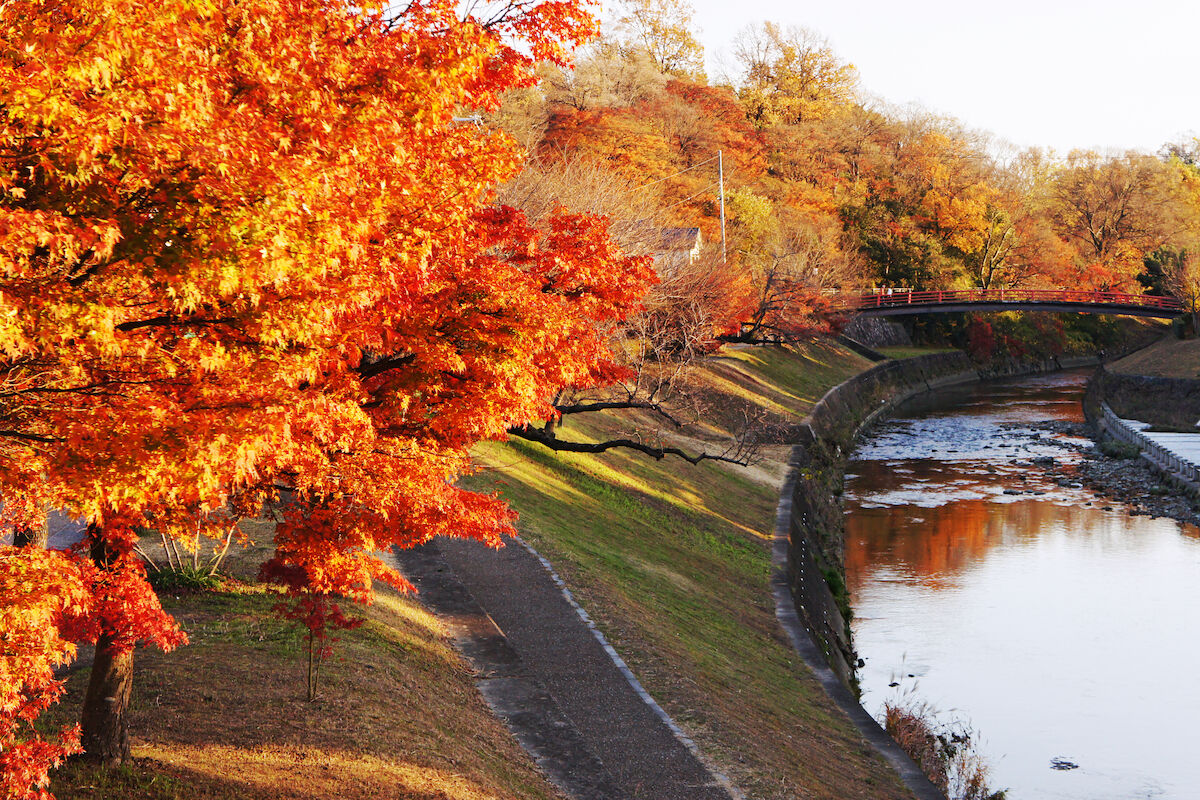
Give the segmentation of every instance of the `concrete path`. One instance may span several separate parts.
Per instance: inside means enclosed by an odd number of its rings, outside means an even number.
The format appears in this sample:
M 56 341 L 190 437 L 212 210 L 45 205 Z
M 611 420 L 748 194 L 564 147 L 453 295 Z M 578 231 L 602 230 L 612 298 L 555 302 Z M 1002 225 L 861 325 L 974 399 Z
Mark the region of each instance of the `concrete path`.
M 1176 433 L 1151 431 L 1149 423 L 1120 417 L 1104 402 L 1101 407 L 1101 421 L 1108 433 L 1118 439 L 1142 449 L 1142 457 L 1166 476 L 1173 478 L 1187 486 L 1194 492 L 1200 492 L 1200 433 Z
M 420 599 L 450 624 L 460 649 L 476 669 L 483 695 L 556 784 L 577 800 L 600 798 L 627 800 L 732 800 L 724 780 L 709 771 L 659 713 L 646 701 L 580 615 L 538 557 L 515 540 L 498 552 L 474 542 L 442 540 L 436 544 L 396 554 L 402 569 L 421 591 Z

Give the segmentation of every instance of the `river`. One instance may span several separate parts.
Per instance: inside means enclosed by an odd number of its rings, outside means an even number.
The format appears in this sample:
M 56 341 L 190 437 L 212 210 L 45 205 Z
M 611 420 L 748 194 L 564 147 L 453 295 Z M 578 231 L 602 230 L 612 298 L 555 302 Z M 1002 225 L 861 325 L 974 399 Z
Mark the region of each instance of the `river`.
M 1193 800 L 1200 796 L 1200 757 L 1193 740 L 1200 717 L 1200 530 L 1168 519 L 1139 516 L 1039 467 L 1033 459 L 1072 462 L 1089 442 L 1062 430 L 1082 418 L 1080 402 L 1086 374 L 1065 373 L 954 389 L 907 407 L 864 437 L 846 471 L 846 563 L 856 648 L 866 664 L 859 670 L 865 708 L 878 717 L 883 701 L 918 697 L 974 729 L 991 770 L 993 788 L 1009 788 L 1008 800 Z

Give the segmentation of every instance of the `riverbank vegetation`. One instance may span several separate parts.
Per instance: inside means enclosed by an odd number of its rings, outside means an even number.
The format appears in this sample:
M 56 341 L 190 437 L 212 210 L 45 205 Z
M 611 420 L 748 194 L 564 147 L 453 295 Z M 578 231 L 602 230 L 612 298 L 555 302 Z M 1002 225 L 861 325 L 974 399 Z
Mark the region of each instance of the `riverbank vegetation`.
M 1105 355 L 1109 357 L 1144 348 L 1163 338 L 1168 328 L 1160 322 L 1143 318 L 1097 315 L 1010 311 L 987 314 L 945 314 L 923 319 L 914 325 L 914 340 L 964 350 L 977 363 L 982 365 L 1015 361 L 1041 361 L 1060 357 Z
M 882 724 L 888 733 L 914 761 L 937 788 L 951 800 L 1007 800 L 1007 791 L 994 789 L 990 786 L 989 767 L 977 750 L 976 733 L 960 722 L 948 721 L 927 703 L 910 698 L 902 701 L 884 703 Z

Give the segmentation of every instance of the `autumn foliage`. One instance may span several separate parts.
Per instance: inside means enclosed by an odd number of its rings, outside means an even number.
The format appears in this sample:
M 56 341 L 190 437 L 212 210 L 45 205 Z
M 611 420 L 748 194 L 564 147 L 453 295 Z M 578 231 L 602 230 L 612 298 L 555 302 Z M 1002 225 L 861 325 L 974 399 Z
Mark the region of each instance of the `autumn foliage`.
M 1161 249 L 1176 254 L 1194 251 L 1200 222 L 1195 151 L 1178 145 L 1159 155 L 1078 151 L 1062 156 L 1035 148 L 1015 153 L 993 145 L 985 134 L 928 111 L 891 109 L 857 96 L 857 73 L 816 32 L 766 23 L 749 26 L 734 37 L 732 62 L 711 86 L 693 75 L 646 73 L 637 43 L 615 37 L 581 55 L 581 68 L 566 82 L 550 70 L 538 93 L 521 95 L 522 109 L 541 114 L 540 135 L 527 140 L 540 153 L 584 154 L 659 196 L 658 225 L 700 227 L 709 242 L 722 235 L 714 155 L 723 153 L 728 258 L 762 296 L 777 264 L 793 274 L 799 289 L 816 293 L 837 287 L 962 288 L 1082 288 L 1137 292 L 1149 257 Z M 795 260 L 793 242 L 805 239 L 819 243 Z M 499 125 L 511 124 L 512 114 L 496 116 Z
M 54 678 L 54 668 L 71 660 L 75 651 L 72 639 L 61 631 L 66 617 L 87 611 L 89 595 L 81 568 L 69 555 L 30 548 L 0 548 L 0 638 L 0 796 L 7 798 L 46 798 L 47 771 L 66 756 L 79 751 L 79 727 L 68 727 L 49 739 L 35 731 L 31 723 L 62 693 L 62 682 Z
M 328 0 L 12 0 L 0 6 L 0 491 L 4 530 L 35 529 L 54 508 L 87 522 L 87 538 L 75 556 L 0 549 L 1 635 L 26 636 L 19 654 L 3 662 L 4 780 L 40 792 L 46 767 L 74 747 L 74 739 L 42 740 L 27 724 L 59 691 L 48 670 L 71 655 L 70 641 L 98 642 L 81 741 L 92 757 L 119 762 L 128 751 L 118 702 L 105 712 L 99 699 L 127 695 L 136 643 L 172 648 L 185 640 L 148 587 L 134 544 L 145 528 L 187 542 L 227 536 L 231 519 L 278 508 L 277 551 L 265 570 L 304 603 L 310 630 L 338 621 L 326 599 L 369 600 L 376 580 L 406 586 L 374 553 L 450 534 L 497 544 L 512 522 L 502 500 L 458 488 L 473 444 L 558 417 L 555 399 L 631 376 L 631 350 L 663 360 L 711 350 L 721 339 L 778 340 L 831 330 L 826 291 L 843 286 L 1060 285 L 1130 287 L 1147 252 L 1180 247 L 1197 223 L 1196 169 L 1177 158 L 1077 156 L 1056 162 L 1035 151 L 998 165 L 976 135 L 933 115 L 884 113 L 858 101 L 853 70 L 812 33 L 765 25 L 746 34 L 730 86 L 704 84 L 688 14 L 665 18 L 644 2 L 627 39 L 600 43 L 571 74 L 568 54 L 598 31 L 582 0 L 495 3 L 465 15 L 452 0 L 419 0 L 401 6 Z M 568 153 L 613 174 L 653 212 L 611 222 L 561 197 L 517 210 L 496 201 L 527 155 L 501 127 L 516 131 L 542 161 Z M 721 239 L 720 208 L 727 208 L 728 257 L 711 250 L 679 270 L 651 269 L 652 246 L 623 251 L 609 232 L 694 225 L 711 244 Z M 719 149 L 726 193 L 716 194 Z M 495 124 L 463 122 L 479 111 Z
M 376 5 L 274 0 L 16 1 L 0 9 L 0 160 L 0 494 L 9 526 L 35 525 L 49 507 L 88 520 L 89 571 L 80 580 L 93 609 L 70 636 L 99 640 L 94 677 L 127 693 L 134 642 L 177 645 L 183 638 L 159 607 L 133 550 L 135 530 L 145 527 L 190 540 L 198 530 L 222 537 L 229 526 L 218 512 L 232 502 L 247 514 L 285 495 L 274 568 L 301 570 L 309 591 L 367 600 L 374 580 L 404 583 L 372 554 L 444 534 L 498 541 L 511 517 L 500 500 L 456 488 L 473 443 L 550 414 L 549 399 L 561 385 L 603 382 L 621 373 L 609 350 L 611 329 L 635 308 L 651 276 L 643 260 L 624 256 L 608 238 L 603 219 L 561 212 L 537 224 L 492 203 L 492 188 L 519 170 L 520 155 L 508 137 L 453 122 L 462 107 L 493 108 L 504 90 L 530 84 L 537 59 L 563 63 L 572 45 L 593 33 L 594 22 L 575 1 L 504 5 L 483 20 L 459 18 L 455 2 L 410 3 L 399 13 Z M 118 762 L 127 750 L 121 722 L 84 710 L 84 742 L 94 756 Z M 19 674 L 40 681 L 31 661 Z

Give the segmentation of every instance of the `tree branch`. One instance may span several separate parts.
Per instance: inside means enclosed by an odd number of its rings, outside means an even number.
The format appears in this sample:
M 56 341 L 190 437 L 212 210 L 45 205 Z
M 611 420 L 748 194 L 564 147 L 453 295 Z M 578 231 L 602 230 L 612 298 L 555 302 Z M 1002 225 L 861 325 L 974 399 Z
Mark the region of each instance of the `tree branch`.
M 592 443 L 576 442 L 559 439 L 551 433 L 526 426 L 509 429 L 509 434 L 530 441 L 535 442 L 557 452 L 568 452 L 596 454 L 619 448 L 632 450 L 660 461 L 667 456 L 677 457 L 692 464 L 698 464 L 703 461 L 710 460 L 745 466 L 750 464 L 749 459 L 739 455 L 729 455 L 730 450 L 720 454 L 706 453 L 690 454 L 680 448 L 667 446 L 652 446 L 638 440 L 621 438 Z
M 365 380 L 378 375 L 388 370 L 400 367 L 408 364 L 415 360 L 415 354 L 408 353 L 403 355 L 395 355 L 361 363 L 356 369 L 361 378 Z
M 34 434 L 25 433 L 13 430 L 0 430 L 0 437 L 7 437 L 30 441 L 46 443 L 51 443 L 65 441 L 60 438 L 43 436 Z
M 199 319 L 191 319 L 185 320 L 170 316 L 161 316 L 144 320 L 127 322 L 115 326 L 116 330 L 127 332 L 146 327 L 197 326 L 227 324 L 231 325 L 237 322 L 237 318 Z
M 638 409 L 651 410 L 668 421 L 678 428 L 682 428 L 683 424 L 658 403 L 649 401 L 624 400 L 626 401 L 601 401 L 554 406 L 555 410 L 562 415 L 585 413 L 606 410 Z

